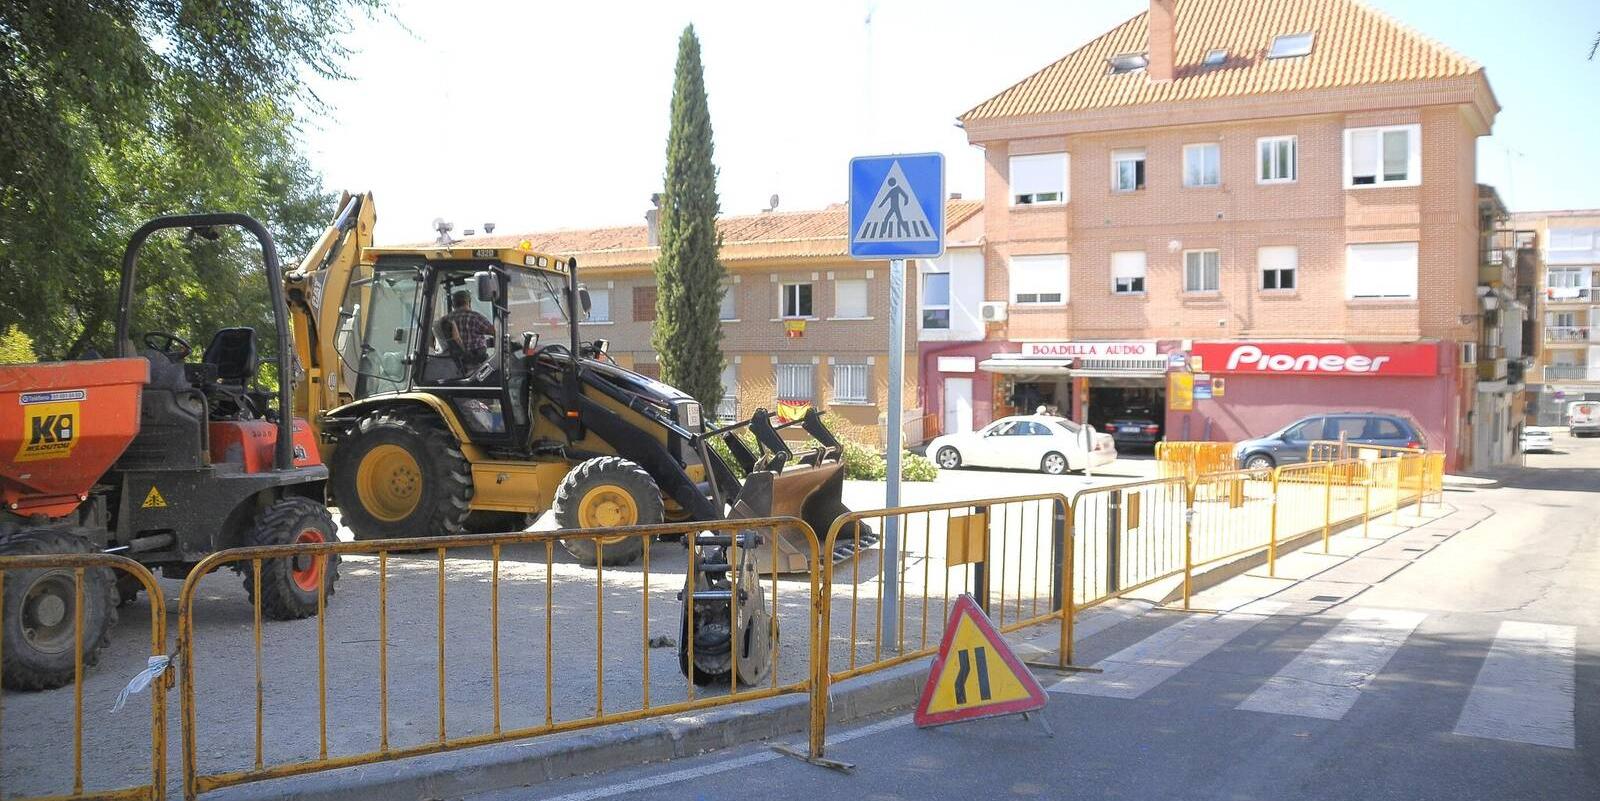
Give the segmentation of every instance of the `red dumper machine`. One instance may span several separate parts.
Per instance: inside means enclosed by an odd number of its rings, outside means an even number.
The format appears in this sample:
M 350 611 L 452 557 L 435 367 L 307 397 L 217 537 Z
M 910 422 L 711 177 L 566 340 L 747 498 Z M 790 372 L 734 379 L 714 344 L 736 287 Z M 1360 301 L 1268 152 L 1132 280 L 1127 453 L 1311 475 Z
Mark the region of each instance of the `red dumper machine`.
M 331 541 L 337 531 L 323 501 L 327 476 L 308 425 L 289 414 L 294 369 L 280 264 L 271 236 L 259 222 L 240 213 L 158 217 L 135 231 L 123 259 L 117 337 L 119 358 L 0 367 L 0 556 L 110 552 L 126 555 L 171 578 L 182 578 L 205 555 L 229 547 Z M 172 332 L 141 332 L 142 353 L 131 340 L 137 256 L 145 241 L 158 230 L 179 229 L 191 232 L 189 248 L 208 248 L 223 226 L 237 226 L 254 235 L 262 250 L 274 321 L 276 391 L 263 392 L 256 376 L 262 361 L 254 328 L 217 330 L 197 362 L 190 344 Z M 33 690 L 59 687 L 73 680 L 77 584 L 71 567 L 5 570 L 3 585 L 3 684 L 7 689 Z M 251 570 L 241 570 L 248 595 L 260 593 L 263 615 L 279 620 L 315 615 L 319 588 L 331 596 L 337 575 L 337 556 L 270 560 L 262 563 L 259 588 Z M 94 665 L 117 619 L 117 606 L 131 602 L 140 584 L 100 567 L 82 573 L 83 664 Z

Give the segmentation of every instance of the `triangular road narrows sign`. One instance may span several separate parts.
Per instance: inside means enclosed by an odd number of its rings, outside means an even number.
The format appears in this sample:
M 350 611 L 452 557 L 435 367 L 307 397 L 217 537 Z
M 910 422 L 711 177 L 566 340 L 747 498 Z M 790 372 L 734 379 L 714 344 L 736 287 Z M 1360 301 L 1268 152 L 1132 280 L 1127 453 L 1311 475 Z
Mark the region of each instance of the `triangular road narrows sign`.
M 1020 713 L 1042 708 L 1046 701 L 1045 693 L 1033 675 L 1014 654 L 971 595 L 962 593 L 952 609 L 939 650 L 933 661 L 914 719 L 918 727 L 934 726 L 958 721 Z
M 891 166 L 854 239 L 861 242 L 918 242 L 937 241 L 937 234 L 907 181 L 898 161 L 894 161 Z

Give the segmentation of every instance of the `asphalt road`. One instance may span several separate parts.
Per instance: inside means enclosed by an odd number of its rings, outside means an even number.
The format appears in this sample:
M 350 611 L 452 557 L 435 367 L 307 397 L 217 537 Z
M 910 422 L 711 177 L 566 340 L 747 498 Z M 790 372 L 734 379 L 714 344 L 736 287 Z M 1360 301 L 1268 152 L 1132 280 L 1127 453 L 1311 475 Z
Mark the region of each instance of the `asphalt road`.
M 1575 440 L 1562 433 L 1555 454 L 1529 456 L 1527 467 L 1498 471 L 1502 487 L 1448 492 L 1453 514 L 1334 563 L 1303 556 L 1303 582 L 1237 579 L 1245 587 L 1267 585 L 1263 598 L 1218 616 L 1154 611 L 1084 639 L 1078 657 L 1106 670 L 1062 680 L 1048 676 L 1050 737 L 1037 723 L 1008 717 L 918 731 L 902 716 L 831 734 L 829 756 L 858 764 L 848 776 L 809 766 L 757 746 L 529 789 L 474 796 L 475 801 L 538 798 L 584 801 L 603 798 L 786 799 L 1162 798 L 1251 800 L 1302 799 L 1600 799 L 1600 522 L 1600 439 Z M 1239 591 L 1224 585 L 1213 592 L 1219 600 Z

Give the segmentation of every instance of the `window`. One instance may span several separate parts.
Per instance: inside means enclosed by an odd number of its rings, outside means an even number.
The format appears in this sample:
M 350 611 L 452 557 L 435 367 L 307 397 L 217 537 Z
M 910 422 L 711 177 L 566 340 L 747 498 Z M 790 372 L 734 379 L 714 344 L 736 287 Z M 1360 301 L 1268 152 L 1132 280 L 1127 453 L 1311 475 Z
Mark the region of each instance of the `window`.
M 1143 149 L 1137 150 L 1121 150 L 1112 152 L 1112 187 L 1114 191 L 1129 192 L 1143 189 L 1145 185 L 1145 163 L 1146 155 Z
M 922 328 L 927 329 L 950 329 L 950 273 L 923 273 L 922 278 Z
M 633 289 L 633 320 L 639 322 L 655 321 L 656 317 L 657 288 L 653 286 L 638 286 Z
M 1553 227 L 1549 229 L 1547 255 L 1549 263 L 1583 263 L 1600 261 L 1600 229 L 1592 228 L 1565 228 Z
M 1214 187 L 1220 185 L 1220 146 L 1215 143 L 1184 145 L 1184 187 Z
M 1285 58 L 1303 56 L 1307 55 L 1311 52 L 1314 40 L 1314 32 L 1304 32 L 1295 34 L 1288 34 L 1275 37 L 1268 54 L 1269 59 Z
M 1010 157 L 1009 174 L 1012 203 L 1016 205 L 1053 204 L 1067 202 L 1067 176 L 1068 156 L 1064 152 Z
M 1417 285 L 1418 246 L 1415 242 L 1349 245 L 1347 249 L 1347 298 L 1416 298 Z
M 1394 420 L 1386 418 L 1368 418 L 1366 429 L 1362 437 L 1366 439 L 1408 439 L 1407 435 Z
M 868 403 L 868 364 L 834 364 L 832 368 L 833 390 L 833 403 Z
M 1268 291 L 1283 291 L 1297 289 L 1297 277 L 1298 252 L 1295 246 L 1271 246 L 1258 249 L 1258 262 L 1261 273 L 1261 289 Z
M 730 363 L 725 365 L 721 372 L 722 398 L 718 405 L 716 413 L 719 421 L 730 422 L 738 419 L 738 391 L 737 364 Z
M 1131 73 L 1145 69 L 1148 63 L 1147 57 L 1142 54 L 1123 54 L 1114 56 L 1109 59 L 1110 68 L 1109 72 L 1113 75 Z
M 1283 439 L 1290 442 L 1306 442 L 1323 439 L 1323 435 L 1326 418 L 1314 417 L 1292 426 L 1285 431 Z
M 1285 183 L 1297 181 L 1297 136 L 1278 136 L 1258 139 L 1258 183 Z
M 781 284 L 781 316 L 787 318 L 804 318 L 813 316 L 812 284 L 808 283 Z
M 1225 49 L 1215 49 L 1208 51 L 1204 59 L 1202 66 L 1206 68 L 1214 68 L 1223 65 L 1226 61 L 1228 57 L 1228 51 Z
M 1061 304 L 1066 302 L 1068 289 L 1068 256 L 1064 255 L 1051 255 L 1014 256 L 1010 261 L 1010 282 L 1013 302 L 1017 304 Z
M 868 317 L 867 283 L 864 279 L 835 280 L 835 317 L 845 319 L 859 319 Z
M 611 322 L 610 303 L 611 293 L 609 289 L 591 289 L 589 293 L 591 304 L 587 322 Z
M 1567 311 L 1561 312 L 1551 312 L 1547 313 L 1547 327 L 1562 328 L 1571 328 L 1577 325 L 1575 312 Z
M 1216 250 L 1198 250 L 1194 251 L 1185 251 L 1185 292 L 1216 292 L 1220 290 L 1220 252 Z
M 727 284 L 722 287 L 723 293 L 720 300 L 719 313 L 719 320 L 728 321 L 737 319 L 737 308 L 735 291 L 737 285 Z
M 1145 292 L 1146 265 L 1146 254 L 1142 251 L 1116 252 L 1111 254 L 1111 263 L 1114 294 L 1141 294 Z
M 1329 440 L 1338 440 L 1343 439 L 1350 440 L 1362 438 L 1368 425 L 1368 420 L 1364 418 L 1350 417 L 1339 417 L 1329 419 L 1324 432 L 1324 437 Z
M 1345 165 L 1346 187 L 1400 185 L 1415 185 L 1420 183 L 1420 126 L 1414 124 L 1375 128 L 1346 129 Z
M 781 400 L 811 402 L 815 399 L 813 386 L 814 366 L 808 363 L 802 364 L 778 364 L 776 372 L 777 382 L 777 398 Z

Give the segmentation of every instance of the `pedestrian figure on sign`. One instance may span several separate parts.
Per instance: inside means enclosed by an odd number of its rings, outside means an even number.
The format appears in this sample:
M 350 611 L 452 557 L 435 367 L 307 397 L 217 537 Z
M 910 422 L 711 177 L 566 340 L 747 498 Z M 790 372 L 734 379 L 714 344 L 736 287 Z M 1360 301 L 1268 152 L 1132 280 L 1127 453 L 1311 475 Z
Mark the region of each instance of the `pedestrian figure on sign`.
M 889 211 L 884 215 L 883 223 L 886 227 L 891 219 L 895 220 L 897 224 L 895 230 L 904 237 L 910 234 L 910 227 L 903 216 L 900 207 L 909 197 L 905 190 L 899 187 L 896 179 L 890 177 L 887 182 L 890 189 L 878 205 L 880 209 L 886 202 L 889 206 Z

